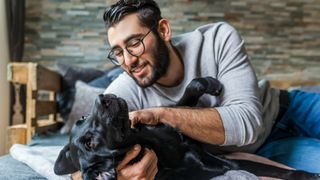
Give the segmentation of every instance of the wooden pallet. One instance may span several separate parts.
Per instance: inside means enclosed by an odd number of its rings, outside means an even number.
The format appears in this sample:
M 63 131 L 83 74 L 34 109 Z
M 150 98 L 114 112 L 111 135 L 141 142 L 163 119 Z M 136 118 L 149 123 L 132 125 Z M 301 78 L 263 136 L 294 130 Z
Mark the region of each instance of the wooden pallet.
M 22 84 L 26 85 L 26 114 L 25 121 L 21 124 L 14 124 L 8 127 L 7 132 L 8 132 L 8 136 L 6 148 L 8 150 L 13 144 L 17 143 L 21 144 L 25 144 L 29 143 L 34 133 L 43 132 L 52 129 L 56 129 L 60 123 L 58 120 L 57 114 L 58 112 L 56 100 L 56 94 L 60 89 L 60 85 L 61 77 L 57 73 L 46 68 L 36 63 L 8 63 L 8 80 L 13 83 Z M 43 100 L 38 98 L 39 92 L 48 93 L 47 99 Z

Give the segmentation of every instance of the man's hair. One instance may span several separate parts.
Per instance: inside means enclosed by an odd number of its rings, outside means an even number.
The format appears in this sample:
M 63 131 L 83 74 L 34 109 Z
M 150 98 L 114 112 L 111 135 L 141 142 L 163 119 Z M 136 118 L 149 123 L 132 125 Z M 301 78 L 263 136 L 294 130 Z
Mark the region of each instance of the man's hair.
M 138 17 L 141 23 L 141 25 L 145 26 L 151 29 L 153 27 L 157 24 L 160 19 L 162 19 L 161 14 L 159 7 L 155 1 L 151 0 L 119 0 L 119 1 L 107 8 L 104 13 L 103 18 L 107 29 L 121 21 L 125 16 L 134 13 L 138 13 Z M 152 29 L 152 31 L 156 32 L 156 30 Z

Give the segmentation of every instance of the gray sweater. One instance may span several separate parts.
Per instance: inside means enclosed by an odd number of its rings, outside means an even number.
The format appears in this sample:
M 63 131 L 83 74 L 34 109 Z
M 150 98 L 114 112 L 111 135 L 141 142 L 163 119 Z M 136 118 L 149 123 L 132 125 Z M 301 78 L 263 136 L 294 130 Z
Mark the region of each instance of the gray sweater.
M 238 151 L 254 152 L 264 141 L 270 132 L 273 122 L 277 115 L 279 106 L 278 99 L 278 91 L 269 88 L 268 83 L 264 81 L 258 86 L 256 75 L 250 62 L 244 46 L 244 42 L 234 28 L 228 24 L 222 22 L 220 23 L 210 24 L 200 27 L 193 31 L 173 38 L 173 44 L 179 52 L 184 64 L 184 80 L 177 86 L 168 88 L 157 84 L 147 88 L 141 88 L 136 84 L 132 78 L 125 73 L 121 74 L 107 89 L 104 93 L 112 93 L 123 98 L 127 101 L 130 111 L 151 107 L 166 106 L 170 106 L 175 105 L 182 95 L 186 87 L 191 80 L 198 77 L 210 76 L 218 79 L 223 85 L 223 94 L 219 97 L 215 97 L 207 95 L 202 96 L 197 106 L 202 107 L 215 107 L 219 113 L 221 117 L 225 131 L 225 143 L 221 146 L 203 144 L 205 148 L 214 153 Z

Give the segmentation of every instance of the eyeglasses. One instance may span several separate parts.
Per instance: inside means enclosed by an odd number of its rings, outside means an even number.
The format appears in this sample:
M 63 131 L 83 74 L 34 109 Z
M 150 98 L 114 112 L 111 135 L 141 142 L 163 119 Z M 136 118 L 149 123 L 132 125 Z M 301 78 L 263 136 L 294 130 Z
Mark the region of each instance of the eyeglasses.
M 133 56 L 137 57 L 141 56 L 144 52 L 145 50 L 145 46 L 143 42 L 144 38 L 152 31 L 153 27 L 142 37 L 138 38 L 134 38 L 129 41 L 126 45 L 125 48 L 128 53 Z M 114 48 L 112 49 L 111 49 L 108 55 L 108 58 L 113 64 L 118 65 L 118 66 L 123 64 L 124 62 L 124 49 L 120 48 Z

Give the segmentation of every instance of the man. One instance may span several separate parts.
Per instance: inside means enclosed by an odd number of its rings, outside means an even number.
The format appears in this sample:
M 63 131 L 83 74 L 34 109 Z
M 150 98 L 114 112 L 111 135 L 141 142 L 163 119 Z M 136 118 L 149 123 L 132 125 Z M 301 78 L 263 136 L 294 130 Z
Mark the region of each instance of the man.
M 256 77 L 245 50 L 243 41 L 235 29 L 226 23 L 218 23 L 206 25 L 198 28 L 194 31 L 177 37 L 173 40 L 169 21 L 161 17 L 161 13 L 156 3 L 151 0 L 120 0 L 105 11 L 104 17 L 110 46 L 108 57 L 112 62 L 122 67 L 126 73 L 121 74 L 107 89 L 104 93 L 112 93 L 127 100 L 130 112 L 130 117 L 132 124 L 141 123 L 155 125 L 159 123 L 164 123 L 180 130 L 185 134 L 203 143 L 203 147 L 213 153 L 224 153 L 238 151 L 255 153 L 266 140 L 275 124 L 283 117 L 278 117 L 279 107 L 279 90 L 270 89 L 267 82 L 263 82 L 259 89 Z M 218 79 L 223 85 L 224 90 L 220 97 L 214 97 L 207 95 L 202 96 L 196 108 L 168 108 L 177 102 L 182 95 L 186 86 L 193 78 L 210 76 Z M 131 166 L 127 163 L 137 155 L 141 147 L 137 145 L 134 150 L 130 151 L 122 162 L 117 168 L 119 178 L 128 179 L 152 179 L 157 172 L 157 158 L 154 152 L 148 148 L 141 161 Z M 284 104 L 296 96 L 304 97 L 305 93 L 298 91 L 294 94 L 282 92 L 281 99 L 288 97 Z M 320 122 L 319 117 L 315 116 L 316 111 L 312 111 L 313 118 L 310 118 L 299 128 L 303 130 L 305 124 Z M 312 105 L 320 107 L 320 97 L 316 94 L 308 94 L 309 98 L 316 99 Z M 281 136 L 277 134 L 267 141 L 274 144 Z M 314 136 L 319 138 L 320 134 L 319 128 L 313 128 Z M 320 151 L 320 142 L 313 147 Z M 300 109 L 299 105 L 293 107 Z M 320 166 L 315 169 L 320 171 Z M 263 155 L 264 149 L 260 149 Z

